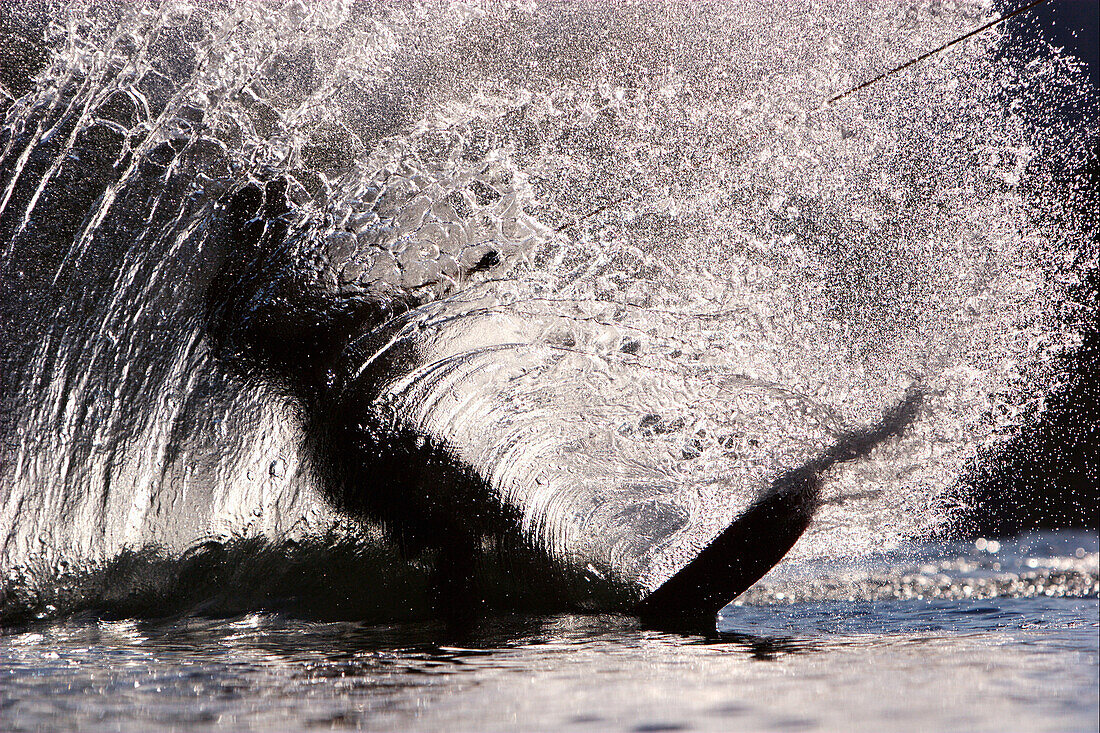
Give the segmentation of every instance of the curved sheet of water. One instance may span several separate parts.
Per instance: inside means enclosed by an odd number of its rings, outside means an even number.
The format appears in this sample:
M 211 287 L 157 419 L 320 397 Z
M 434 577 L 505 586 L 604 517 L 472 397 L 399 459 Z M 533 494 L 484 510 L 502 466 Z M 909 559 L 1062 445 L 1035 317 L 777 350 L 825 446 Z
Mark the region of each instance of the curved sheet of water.
M 928 394 L 916 425 L 861 461 L 831 468 L 823 484 L 823 508 L 793 557 L 858 553 L 938 530 L 949 520 L 949 490 L 979 450 L 1009 434 L 1057 387 L 1054 359 L 1074 345 L 1083 312 L 1071 295 L 1096 259 L 1073 219 L 1073 195 L 1054 175 L 1085 157 L 1089 130 L 1052 118 L 1037 127 L 1010 102 L 1019 91 L 1093 104 L 1078 70 L 1052 50 L 1026 63 L 998 52 L 998 35 L 986 35 L 830 109 L 819 104 L 834 91 L 981 23 L 988 4 L 706 3 L 683 5 L 280 2 L 217 6 L 195 3 L 81 3 L 63 11 L 43 1 L 10 11 L 13 25 L 48 53 L 28 93 L 7 101 L 0 141 L 0 241 L 4 283 L 0 509 L 7 596 L 53 598 L 56 576 L 79 576 L 110 561 L 139 555 L 176 579 L 208 541 L 293 559 L 298 547 L 353 547 L 401 575 L 382 528 L 340 510 L 305 448 L 309 418 L 282 385 L 228 369 L 212 344 L 203 303 L 234 245 L 211 235 L 215 203 L 247 181 L 287 180 L 294 258 L 313 283 L 347 297 L 411 297 L 416 368 L 381 385 L 369 407 L 424 432 L 484 478 L 500 501 L 538 507 L 517 522 L 565 547 L 616 528 L 616 516 L 594 516 L 591 528 L 554 526 L 556 503 L 591 490 L 657 492 L 621 525 L 634 534 L 646 516 L 679 517 L 705 543 L 778 475 L 821 454 L 920 385 Z M 343 367 L 353 376 L 370 365 L 370 352 L 346 352 Z M 486 356 L 511 343 L 506 361 Z

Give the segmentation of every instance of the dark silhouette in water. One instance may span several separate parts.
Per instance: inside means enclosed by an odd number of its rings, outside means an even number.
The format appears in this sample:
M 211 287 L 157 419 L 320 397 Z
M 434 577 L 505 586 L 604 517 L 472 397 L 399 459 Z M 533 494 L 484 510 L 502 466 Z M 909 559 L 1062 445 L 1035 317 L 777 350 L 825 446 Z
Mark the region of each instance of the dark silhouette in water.
M 636 610 L 643 618 L 663 624 L 683 624 L 690 628 L 704 627 L 729 601 L 744 592 L 781 560 L 810 524 L 821 502 L 821 476 L 837 463 L 865 457 L 875 447 L 888 438 L 898 436 L 915 418 L 923 397 L 921 390 L 913 387 L 904 401 L 892 408 L 875 428 L 847 436 L 817 459 L 778 477 L 770 489 L 678 573 L 639 603 Z
M 571 295 L 533 313 L 509 300 L 505 265 L 521 235 L 466 239 L 477 261 L 462 260 L 455 298 L 385 278 L 340 281 L 342 254 L 325 238 L 372 178 L 318 180 L 344 156 L 335 132 L 327 162 L 308 144 L 274 173 L 236 148 L 244 129 L 264 155 L 280 94 L 297 100 L 296 57 L 282 57 L 256 89 L 234 88 L 190 98 L 198 78 L 191 28 L 171 20 L 148 30 L 157 67 L 129 75 L 140 54 L 123 42 L 102 69 L 78 54 L 57 80 L 29 86 L 19 79 L 50 55 L 30 52 L 17 70 L 0 69 L 11 111 L 0 137 L 2 283 L 0 298 L 0 437 L 6 450 L 0 468 L 12 480 L 5 551 L 18 563 L 52 541 L 60 557 L 95 558 L 105 591 L 86 602 L 145 616 L 210 592 L 197 609 L 218 614 L 263 607 L 345 616 L 367 608 L 386 619 L 428 608 L 462 621 L 487 608 L 633 610 L 655 625 L 701 625 L 780 560 L 812 522 L 831 468 L 857 458 L 906 429 L 922 402 L 915 388 L 874 427 L 844 433 L 853 422 L 814 412 L 814 389 L 789 390 L 737 362 L 692 400 L 757 390 L 760 405 L 707 421 L 709 450 L 734 471 L 690 464 L 705 448 L 685 429 L 682 444 L 659 442 L 688 425 L 656 414 L 666 395 L 651 395 L 706 363 L 673 350 L 651 372 L 640 340 L 620 340 L 607 354 L 555 339 L 561 322 L 579 322 Z M 891 267 L 896 251 L 875 246 L 911 238 L 905 229 L 852 244 L 853 227 L 829 226 L 830 210 L 810 198 L 790 198 L 808 223 L 790 234 L 817 233 L 823 310 L 857 340 L 866 328 L 889 330 L 927 305 L 907 273 Z M 431 90 L 433 78 L 394 74 L 369 101 L 356 100 L 347 118 L 367 141 L 412 126 L 423 110 L 389 103 L 388 89 Z M 303 543 L 289 529 L 311 511 L 317 488 L 339 516 L 379 529 L 386 549 L 369 558 L 355 540 Z M 351 582 L 408 572 L 410 580 L 392 583 L 387 601 L 317 602 L 307 596 L 324 593 L 326 562 Z M 613 387 L 559 410 L 578 377 L 618 378 L 638 376 L 638 400 L 620 400 Z M 45 48 L 30 17 L 4 9 L 4 48 Z M 562 185 L 579 199 L 562 230 L 605 209 L 591 190 Z M 570 364 L 545 382 L 539 375 L 568 351 L 611 367 Z M 828 409 L 855 395 L 895 395 L 900 378 L 867 392 L 857 379 Z M 490 281 L 504 284 L 479 309 L 461 297 Z M 441 179 L 448 194 L 496 193 L 488 185 Z M 391 258 L 418 249 L 385 249 L 357 227 L 355 243 Z M 586 433 L 584 409 L 615 408 L 597 431 Z M 301 64 L 308 88 L 329 62 L 306 54 Z M 448 389 L 462 394 L 436 413 L 418 411 Z M 257 539 L 233 534 L 266 511 Z M 620 307 L 610 295 L 575 293 L 588 304 Z M 416 223 L 403 226 L 401 247 L 420 245 Z M 750 437 L 777 425 L 774 452 Z M 623 265 L 622 275 L 644 285 L 655 274 Z M 786 363 L 814 372 L 819 350 Z M 467 209 L 438 222 L 476 226 Z M 500 448 L 513 439 L 528 451 L 517 458 Z M 285 455 L 296 466 L 287 478 L 276 465 Z M 225 501 L 193 521 L 186 512 Z M 489 166 L 478 152 L 459 166 Z M 410 74 L 439 66 L 413 59 Z M 635 323 L 609 315 L 608 330 Z M 510 392 L 516 373 L 534 382 Z M 375 224 L 398 209 L 374 208 Z M 642 447 L 617 463 L 623 445 Z M 253 574 L 258 585 L 234 596 Z M 526 204 L 513 190 L 513 214 Z M 350 179 L 346 191 L 326 187 Z
M 296 227 L 285 180 L 274 180 L 263 186 L 249 185 L 231 195 L 220 207 L 213 226 L 227 257 L 208 294 L 209 325 L 219 356 L 241 375 L 274 380 L 290 392 L 308 416 L 311 454 L 332 499 L 344 510 L 379 521 L 403 554 L 433 557 L 436 612 L 462 620 L 470 619 L 495 595 L 484 583 L 501 583 L 500 575 L 487 580 L 480 568 L 488 562 L 524 579 L 532 605 L 553 608 L 572 597 L 571 587 L 582 581 L 556 558 L 525 541 L 518 514 L 497 501 L 485 479 L 428 435 L 383 423 L 369 406 L 388 377 L 415 368 L 418 358 L 414 348 L 383 349 L 402 322 L 402 314 L 418 304 L 412 295 L 396 290 L 390 298 L 361 292 L 345 293 L 325 282 L 322 273 L 331 270 L 323 249 L 312 245 L 309 230 Z M 635 612 L 652 624 L 706 628 L 718 611 L 777 564 L 808 527 L 820 502 L 820 477 L 837 463 L 861 458 L 886 439 L 899 435 L 915 417 L 923 394 L 916 388 L 874 428 L 844 437 L 821 456 L 777 478 L 771 488 L 681 570 L 636 604 Z M 495 258 L 485 257 L 475 268 L 491 267 Z M 355 369 L 367 357 L 371 368 Z
M 435 569 L 436 611 L 465 619 L 487 602 L 486 590 L 474 586 L 485 553 L 516 571 L 535 558 L 526 553 L 518 518 L 493 499 L 481 477 L 427 437 L 380 421 L 379 415 L 367 408 L 385 382 L 384 376 L 413 368 L 417 358 L 407 345 L 389 349 L 352 379 L 360 358 L 376 354 L 402 324 L 401 315 L 419 303 L 411 294 L 395 289 L 384 297 L 359 291 L 348 294 L 322 282 L 325 253 L 312 246 L 308 230 L 289 237 L 294 212 L 286 197 L 286 181 L 278 178 L 262 187 L 250 184 L 228 198 L 215 217 L 215 236 L 224 240 L 227 257 L 208 294 L 210 330 L 218 355 L 242 376 L 273 380 L 287 390 L 305 412 L 310 454 L 331 500 L 343 510 L 379 522 L 403 555 L 428 558 Z M 529 580 L 534 588 L 546 583 L 559 589 L 551 557 L 540 557 L 541 572 Z M 487 254 L 474 269 L 492 267 L 496 259 Z

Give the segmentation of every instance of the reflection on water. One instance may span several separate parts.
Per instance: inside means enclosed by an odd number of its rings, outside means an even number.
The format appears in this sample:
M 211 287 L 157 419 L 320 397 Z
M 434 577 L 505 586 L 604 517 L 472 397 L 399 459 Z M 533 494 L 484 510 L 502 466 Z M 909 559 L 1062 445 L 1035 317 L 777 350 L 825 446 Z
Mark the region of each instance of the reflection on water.
M 152 622 L 78 616 L 63 622 L 10 628 L 0 637 L 0 729 L 150 730 L 174 727 L 201 730 L 411 729 L 484 730 L 545 729 L 641 731 L 732 728 L 756 730 L 914 729 L 991 730 L 1096 729 L 1098 673 L 1097 537 L 1055 534 L 997 549 L 1003 567 L 1044 571 L 1056 566 L 1092 578 L 1083 598 L 1058 585 L 992 598 L 853 600 L 835 596 L 790 602 L 757 589 L 749 602 L 726 608 L 715 634 L 676 634 L 649 630 L 625 616 L 496 616 L 464 631 L 430 623 L 387 626 L 314 622 L 273 614 L 251 614 L 224 619 L 186 617 Z M 893 567 L 896 578 L 917 555 L 925 567 L 974 564 L 990 552 L 969 547 L 968 552 L 930 556 L 928 548 L 912 555 L 885 559 L 864 577 Z M 838 587 L 857 572 L 850 567 L 817 568 Z

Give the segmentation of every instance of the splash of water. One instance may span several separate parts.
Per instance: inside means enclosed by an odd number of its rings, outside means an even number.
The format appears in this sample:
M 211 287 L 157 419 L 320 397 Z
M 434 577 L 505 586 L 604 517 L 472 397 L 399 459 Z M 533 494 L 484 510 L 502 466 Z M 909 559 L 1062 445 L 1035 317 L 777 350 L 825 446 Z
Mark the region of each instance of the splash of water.
M 26 6 L 14 15 L 50 52 L 28 93 L 8 101 L 0 145 L 0 217 L 5 318 L 0 515 L 9 585 L 107 561 L 127 548 L 156 547 L 173 556 L 206 540 L 257 537 L 276 543 L 332 535 L 380 543 L 382 533 L 331 506 L 303 449 L 303 416 L 277 386 L 225 372 L 212 350 L 198 303 L 227 253 L 209 226 L 216 201 L 245 182 L 286 179 L 297 256 L 331 292 L 382 298 L 410 292 L 418 304 L 398 334 L 416 333 L 419 370 L 381 386 L 375 400 L 451 449 L 510 502 L 531 506 L 523 527 L 552 547 L 628 543 L 643 511 L 675 513 L 709 539 L 773 476 L 816 455 L 921 384 L 929 395 L 915 428 L 862 461 L 831 470 L 823 508 L 793 556 L 850 555 L 942 529 L 952 487 L 979 450 L 1012 433 L 1058 384 L 1054 359 L 1075 345 L 1081 322 L 1068 293 L 1092 265 L 1066 200 L 1037 195 L 1056 180 L 1050 161 L 1078 165 L 1087 151 L 1074 126 L 1051 118 L 1039 129 L 1010 103 L 1020 88 L 1090 103 L 1081 73 L 1051 49 L 1026 63 L 1001 54 L 993 32 L 826 109 L 829 95 L 981 23 L 988 3 L 703 3 L 687 5 L 278 2 L 232 6 L 155 2 Z M 564 487 L 606 501 L 607 513 L 545 527 Z M 672 545 L 646 569 L 650 584 L 698 546 Z M 644 499 L 627 518 L 613 494 L 625 486 Z M 346 366 L 354 377 L 373 356 L 360 354 Z M 499 348 L 513 349 L 506 366 L 491 360 Z

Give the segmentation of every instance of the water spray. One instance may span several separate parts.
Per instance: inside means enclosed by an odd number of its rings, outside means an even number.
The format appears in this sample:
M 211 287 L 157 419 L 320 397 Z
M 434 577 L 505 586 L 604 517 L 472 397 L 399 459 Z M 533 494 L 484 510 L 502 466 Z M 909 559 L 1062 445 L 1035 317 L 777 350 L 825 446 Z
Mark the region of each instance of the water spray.
M 1034 0 L 1028 4 L 995 19 L 934 49 L 917 56 L 847 90 L 831 97 L 823 103 L 817 111 L 825 110 L 841 100 L 948 49 L 974 36 L 998 25 L 1014 17 L 1046 3 L 1051 0 Z M 592 210 L 557 227 L 552 231 L 559 233 L 592 217 L 617 206 L 630 198 L 624 196 Z
M 879 81 L 933 56 L 959 43 L 1022 13 L 1050 1 L 1048 0 L 1035 0 L 1026 5 L 1006 14 L 944 44 L 937 48 L 913 58 L 847 90 L 828 99 L 823 107 L 827 107 L 848 96 L 872 85 Z

